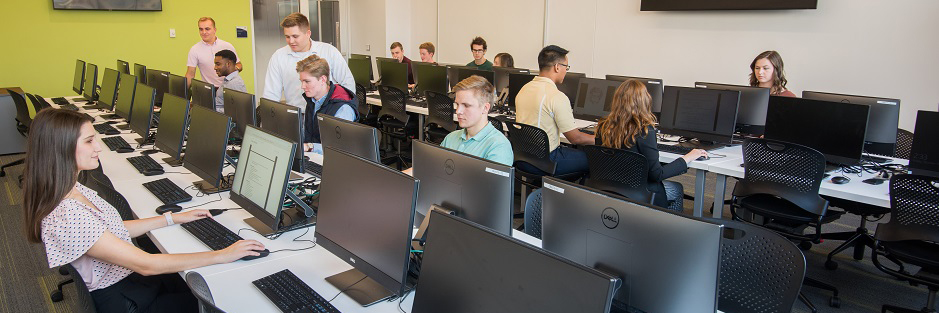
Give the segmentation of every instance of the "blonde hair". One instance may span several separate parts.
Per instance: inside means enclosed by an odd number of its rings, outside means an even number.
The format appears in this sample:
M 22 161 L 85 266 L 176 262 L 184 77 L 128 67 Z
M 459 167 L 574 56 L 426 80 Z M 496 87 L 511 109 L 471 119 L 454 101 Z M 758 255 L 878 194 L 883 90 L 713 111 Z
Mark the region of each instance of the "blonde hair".
M 648 126 L 656 126 L 656 120 L 651 111 L 652 99 L 646 88 L 645 84 L 637 80 L 631 79 L 622 83 L 615 91 L 612 102 L 612 107 L 608 116 L 599 121 L 597 127 L 597 133 L 601 138 L 601 146 L 622 149 L 628 149 L 636 143 L 636 136 L 648 136 Z
M 477 75 L 473 75 L 456 84 L 453 88 L 454 93 L 461 91 L 471 91 L 478 101 L 482 104 L 488 103 L 491 105 L 494 101 L 494 86 L 486 79 Z
M 419 47 L 419 49 L 423 49 L 427 51 L 427 52 L 431 54 L 435 54 L 435 47 L 433 43 L 429 42 L 423 42 Z
M 215 27 L 216 29 L 216 23 L 213 18 L 209 17 L 201 17 L 198 21 L 197 23 L 200 23 L 206 21 L 211 21 L 214 29 Z
M 282 20 L 280 26 L 283 28 L 299 27 L 302 30 L 310 30 L 310 25 L 309 21 L 306 16 L 298 12 L 290 14 Z
M 297 63 L 296 71 L 299 73 L 303 72 L 311 75 L 317 78 L 324 76 L 328 77 L 330 74 L 329 65 L 326 60 L 321 58 L 316 55 L 312 55 L 298 62 Z

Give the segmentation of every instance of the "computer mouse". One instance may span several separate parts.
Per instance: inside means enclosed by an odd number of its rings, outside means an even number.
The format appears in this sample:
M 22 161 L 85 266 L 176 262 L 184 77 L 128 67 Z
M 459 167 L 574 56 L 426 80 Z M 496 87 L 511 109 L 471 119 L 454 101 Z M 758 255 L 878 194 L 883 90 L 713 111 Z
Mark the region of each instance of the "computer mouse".
M 164 174 L 164 171 L 161 167 L 160 169 L 154 168 L 148 168 L 141 173 L 146 176 L 151 176 Z
M 103 123 L 108 124 L 114 124 L 118 123 L 118 121 L 114 120 L 110 120 Z
M 240 259 L 243 260 L 251 260 L 268 256 L 270 253 L 271 252 L 267 249 L 263 249 L 265 250 L 253 250 L 260 253 L 260 255 L 258 256 L 246 256 Z
M 156 153 L 161 151 L 159 150 L 153 149 L 149 149 L 141 152 L 142 155 L 150 155 Z
M 228 210 L 229 209 L 210 209 L 209 212 L 212 216 L 216 216 L 223 213 L 224 212 Z
M 103 135 L 119 135 L 120 133 L 121 132 L 115 129 L 109 129 L 103 133 L 105 134 Z
M 167 212 L 171 212 L 176 213 L 180 212 L 182 209 L 182 207 L 176 204 L 163 204 L 165 205 L 158 206 L 155 211 L 156 213 L 161 215 Z
M 846 177 L 842 176 L 835 176 L 831 178 L 831 182 L 835 184 L 845 184 L 851 181 L 850 180 L 850 179 Z
M 129 153 L 134 151 L 135 149 L 131 147 L 120 147 L 115 150 L 118 153 Z
M 701 156 L 695 159 L 698 161 L 703 161 L 711 159 L 708 157 L 710 156 Z

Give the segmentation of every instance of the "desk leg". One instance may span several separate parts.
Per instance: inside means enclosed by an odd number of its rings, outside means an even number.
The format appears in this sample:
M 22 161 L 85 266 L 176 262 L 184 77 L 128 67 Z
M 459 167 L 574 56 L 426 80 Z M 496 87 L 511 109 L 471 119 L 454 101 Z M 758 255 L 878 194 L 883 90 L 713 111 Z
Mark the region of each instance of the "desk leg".
M 419 135 L 418 139 L 421 141 L 424 141 L 424 134 L 423 129 L 425 116 L 422 114 L 417 114 L 418 116 L 418 131 Z
M 703 217 L 703 206 L 705 191 L 706 175 L 707 171 L 696 169 L 695 197 L 694 201 L 693 214 L 696 217 Z
M 724 201 L 726 190 L 726 185 L 727 175 L 717 174 L 716 179 L 715 191 L 714 196 L 714 209 L 712 215 L 713 218 L 722 218 L 722 212 L 724 208 Z

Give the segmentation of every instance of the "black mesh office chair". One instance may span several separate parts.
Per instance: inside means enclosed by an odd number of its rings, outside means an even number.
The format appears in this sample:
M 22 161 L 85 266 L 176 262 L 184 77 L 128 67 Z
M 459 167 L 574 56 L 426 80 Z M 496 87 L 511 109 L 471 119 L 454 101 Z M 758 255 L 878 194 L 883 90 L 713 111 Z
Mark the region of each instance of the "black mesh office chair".
M 208 285 L 202 275 L 194 271 L 190 271 L 185 275 L 185 280 L 190 289 L 199 302 L 200 313 L 224 313 L 224 311 L 220 309 L 215 305 L 213 297 Z
M 805 257 L 799 248 L 787 239 L 767 229 L 747 223 L 720 219 L 706 218 L 707 221 L 725 225 L 724 236 L 721 242 L 721 257 L 718 293 L 718 309 L 724 312 L 753 313 L 787 313 L 791 311 L 796 299 L 803 297 L 800 292 L 806 269 Z
M 75 282 L 80 282 L 75 284 L 76 288 L 78 307 L 78 312 L 89 313 L 93 313 L 97 312 L 94 302 L 90 292 L 77 271 L 70 263 L 59 267 L 59 274 L 70 277 L 70 278 L 59 283 L 57 291 L 52 293 L 51 298 L 52 302 L 58 302 L 63 300 L 62 291 L 63 286 Z
M 22 136 L 27 137 L 32 120 L 29 113 L 26 101 L 22 94 L 20 94 L 8 88 L 7 91 L 14 103 L 16 111 L 15 121 L 17 130 Z M 10 167 L 24 164 L 25 158 L 19 159 L 0 166 L 0 177 L 5 177 L 6 174 L 5 170 Z
M 874 238 L 866 227 L 870 217 L 879 218 L 891 212 L 890 208 L 888 208 L 832 197 L 825 197 L 829 202 L 829 207 L 836 207 L 844 210 L 844 212 L 860 216 L 860 225 L 852 232 L 823 233 L 820 239 L 827 240 L 839 240 L 844 242 L 829 253 L 825 263 L 825 267 L 830 270 L 834 270 L 838 268 L 838 263 L 834 260 L 834 256 L 848 249 L 853 247 L 853 258 L 856 260 L 863 260 L 865 253 L 865 248 L 874 249 Z
M 939 182 L 936 178 L 916 175 L 901 174 L 893 176 L 890 181 L 890 191 L 892 212 L 890 221 L 884 224 L 879 224 L 876 230 L 876 246 L 872 258 L 874 265 L 883 272 L 914 284 L 922 284 L 929 289 L 926 306 L 920 310 L 907 309 L 891 305 L 883 305 L 882 312 L 912 313 L 917 312 L 936 312 L 936 297 L 939 290 Z M 881 256 L 900 264 L 899 270 L 885 266 L 880 261 Z M 904 264 L 920 267 L 918 273 L 910 273 L 904 270 Z
M 648 186 L 648 167 L 645 157 L 638 153 L 630 151 L 593 145 L 579 147 L 587 156 L 589 169 L 584 184 L 589 187 L 615 193 L 640 202 L 652 204 L 654 197 L 654 193 L 650 192 Z
M 453 120 L 455 112 L 454 105 L 454 100 L 446 94 L 427 90 L 425 94 L 428 110 L 428 115 L 425 119 L 422 128 L 425 136 L 425 140 L 439 145 L 450 132 L 460 129 L 458 123 Z
M 746 139 L 743 144 L 743 153 L 745 168 L 744 178 L 736 183 L 732 196 L 731 213 L 734 219 L 751 223 L 768 228 L 791 240 L 798 241 L 803 249 L 808 250 L 813 243 L 819 243 L 821 238 L 821 225 L 837 220 L 844 212 L 828 210 L 828 201 L 820 197 L 818 193 L 825 170 L 825 158 L 820 152 L 804 146 L 785 142 L 765 139 Z M 830 301 L 830 306 L 840 307 L 837 288 L 806 276 L 805 285 L 832 291 L 833 295 Z M 804 298 L 801 299 L 815 312 L 814 306 Z M 814 232 L 809 234 L 804 233 L 806 228 L 814 228 Z M 752 216 L 744 216 L 743 211 Z
M 548 137 L 544 130 L 534 126 L 509 121 L 505 121 L 509 141 L 513 149 L 516 178 L 523 186 L 533 189 L 541 188 L 541 178 L 546 175 L 570 181 L 578 179 L 583 176 L 583 172 L 575 172 L 562 175 L 554 175 L 557 164 L 549 159 L 550 154 Z M 528 196 L 522 191 L 521 200 Z
M 417 123 L 406 111 L 406 107 L 407 93 L 399 89 L 390 86 L 380 85 L 378 88 L 382 104 L 378 121 L 381 130 L 383 134 L 394 142 L 396 151 L 394 156 L 386 157 L 381 162 L 387 165 L 397 164 L 398 169 L 410 167 L 409 163 L 409 159 L 402 151 L 401 147 L 415 136 L 417 129 Z
M 368 104 L 367 101 L 366 88 L 359 84 L 356 84 L 356 91 L 357 109 L 359 118 L 358 122 L 367 125 L 375 127 L 377 126 L 377 114 L 373 108 L 373 106 Z
M 493 116 L 489 116 L 488 119 L 495 129 L 506 135 L 506 130 L 504 126 L 504 123 L 498 118 Z
M 525 203 L 523 231 L 529 235 L 541 239 L 542 237 L 542 189 L 536 189 L 528 196 Z
M 912 132 L 902 129 L 897 129 L 896 147 L 894 157 L 904 159 L 909 159 L 914 135 Z

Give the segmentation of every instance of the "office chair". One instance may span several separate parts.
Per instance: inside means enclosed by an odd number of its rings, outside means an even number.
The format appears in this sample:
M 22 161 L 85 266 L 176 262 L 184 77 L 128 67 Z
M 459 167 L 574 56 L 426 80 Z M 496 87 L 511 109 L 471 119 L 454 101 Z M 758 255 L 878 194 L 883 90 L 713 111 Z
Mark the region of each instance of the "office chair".
M 718 309 L 723 312 L 756 313 L 787 313 L 791 311 L 796 299 L 804 296 L 800 292 L 806 269 L 806 261 L 803 252 L 789 240 L 767 229 L 742 222 L 711 218 L 704 218 L 708 221 L 724 225 L 724 237 L 721 241 L 721 256 L 718 292 Z
M 920 310 L 908 309 L 886 304 L 882 306 L 882 312 L 910 313 L 915 312 L 936 312 L 936 298 L 939 291 L 939 189 L 936 178 L 916 175 L 900 174 L 892 177 L 890 181 L 890 193 L 892 212 L 890 221 L 877 226 L 875 237 L 876 245 L 872 258 L 874 265 L 882 271 L 899 279 L 909 281 L 911 285 L 922 284 L 929 289 L 926 306 Z M 900 265 L 898 269 L 888 268 L 879 261 L 882 256 Z M 912 274 L 904 270 L 904 264 L 920 267 L 918 272 Z
M 383 85 L 378 86 L 380 98 L 382 103 L 378 121 L 382 133 L 395 142 L 396 151 L 394 156 L 384 158 L 381 162 L 387 165 L 396 164 L 399 170 L 403 167 L 410 167 L 409 160 L 402 151 L 401 146 L 415 136 L 417 129 L 417 124 L 406 111 L 406 107 L 407 93 L 394 87 Z
M 506 131 L 504 125 L 504 124 L 499 118 L 492 116 L 488 116 L 488 121 L 492 124 L 494 128 L 504 135 L 506 135 Z
M 372 106 L 367 103 L 366 94 L 366 88 L 359 84 L 356 84 L 356 94 L 357 108 L 359 119 L 359 123 L 374 127 L 378 126 L 377 125 L 377 119 L 378 117 Z
M 897 133 L 896 143 L 896 147 L 894 157 L 904 159 L 909 159 L 914 135 L 912 132 L 902 129 L 898 128 Z
M 578 179 L 585 173 L 575 172 L 562 175 L 554 175 L 557 164 L 549 159 L 550 154 L 548 137 L 544 130 L 534 126 L 504 120 L 514 155 L 514 163 L 516 174 L 516 178 L 522 185 L 521 200 L 527 197 L 525 188 L 537 189 L 541 187 L 541 176 L 551 176 L 570 181 Z
M 69 276 L 70 278 L 59 283 L 56 291 L 52 293 L 50 297 L 53 302 L 59 302 L 63 300 L 62 289 L 64 285 L 76 282 L 80 282 L 75 284 L 76 288 L 76 292 L 78 296 L 79 312 L 90 313 L 96 313 L 96 308 L 92 296 L 82 278 L 75 268 L 70 264 L 66 264 L 58 268 L 61 275 Z
M 460 128 L 457 122 L 453 121 L 455 112 L 454 105 L 454 100 L 446 94 L 427 90 L 425 93 L 429 115 L 425 118 L 422 130 L 425 135 L 425 140 L 439 145 L 449 133 Z
M 215 306 L 214 300 L 208 285 L 201 274 L 191 271 L 185 275 L 185 280 L 190 289 L 199 302 L 200 313 L 224 313 L 224 311 Z
M 592 145 L 578 147 L 587 155 L 589 170 L 583 185 L 590 187 L 617 194 L 640 202 L 649 204 L 653 203 L 654 193 L 649 191 L 648 180 L 648 167 L 645 156 L 631 151 Z
M 860 216 L 860 224 L 856 230 L 850 232 L 824 233 L 820 236 L 822 240 L 843 240 L 844 242 L 829 253 L 825 263 L 825 267 L 830 270 L 834 270 L 838 268 L 838 263 L 833 260 L 834 256 L 853 246 L 853 258 L 856 260 L 863 260 L 866 246 L 873 250 L 875 247 L 875 240 L 866 227 L 870 217 L 880 218 L 892 211 L 888 208 L 832 197 L 823 197 L 829 201 L 829 206 L 834 207 L 841 208 L 844 212 Z
M 20 94 L 10 89 L 6 89 L 7 92 L 14 102 L 16 110 L 16 116 L 14 117 L 17 131 L 24 137 L 28 137 L 28 132 L 32 121 L 29 112 L 25 98 Z M 5 170 L 9 167 L 16 166 L 25 163 L 25 158 L 19 159 L 0 166 L 0 177 L 5 177 L 6 173 Z M 22 180 L 22 176 L 20 176 L 20 181 Z
M 821 225 L 837 220 L 844 212 L 828 210 L 828 202 L 818 194 L 825 170 L 825 158 L 820 152 L 805 146 L 774 140 L 751 138 L 743 142 L 743 153 L 745 168 L 744 178 L 738 181 L 732 193 L 731 213 L 734 220 L 743 221 L 768 228 L 791 240 L 799 242 L 800 249 L 807 250 L 812 244 L 821 242 Z M 831 291 L 830 306 L 839 308 L 838 290 L 832 286 L 806 276 L 804 285 Z M 814 307 L 805 297 L 799 298 L 816 313 Z M 805 228 L 814 228 L 814 234 L 804 234 Z M 748 217 L 744 217 L 742 210 L 746 210 Z
M 542 189 L 536 189 L 527 197 L 524 210 L 524 216 L 523 231 L 529 235 L 541 239 L 542 237 Z

